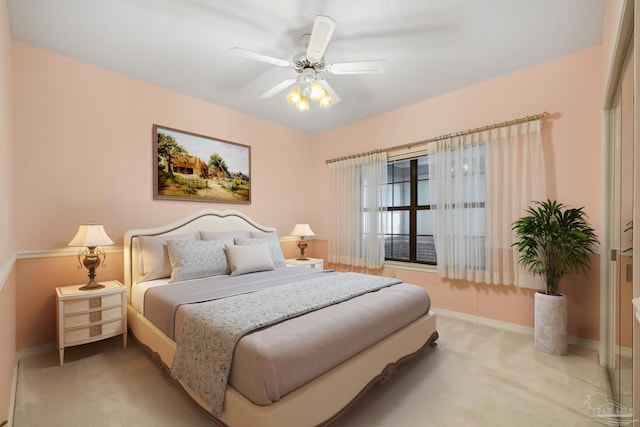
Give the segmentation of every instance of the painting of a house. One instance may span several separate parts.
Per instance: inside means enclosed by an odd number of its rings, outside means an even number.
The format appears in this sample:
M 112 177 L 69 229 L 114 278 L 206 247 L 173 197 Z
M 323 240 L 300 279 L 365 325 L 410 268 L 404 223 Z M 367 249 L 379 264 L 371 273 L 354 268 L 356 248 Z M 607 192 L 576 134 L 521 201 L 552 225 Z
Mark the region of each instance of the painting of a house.
M 208 178 L 210 175 L 209 169 L 206 163 L 201 159 L 197 157 L 193 156 L 182 156 L 175 159 L 173 166 L 174 168 L 173 173 L 180 173 L 186 175 L 196 175 L 202 178 Z
M 167 128 L 155 125 L 153 133 L 154 137 L 154 157 L 157 163 L 154 169 L 154 198 L 233 203 L 250 203 L 250 147 L 243 145 Z

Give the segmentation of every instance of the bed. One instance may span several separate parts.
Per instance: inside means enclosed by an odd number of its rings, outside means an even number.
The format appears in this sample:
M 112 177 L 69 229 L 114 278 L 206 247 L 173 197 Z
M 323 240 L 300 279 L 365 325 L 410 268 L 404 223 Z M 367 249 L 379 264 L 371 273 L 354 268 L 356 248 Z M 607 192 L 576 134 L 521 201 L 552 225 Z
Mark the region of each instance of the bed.
M 239 211 L 202 210 L 173 223 L 157 227 L 126 231 L 124 241 L 124 273 L 128 294 L 128 325 L 135 338 L 174 379 L 179 386 L 220 426 L 277 427 L 332 424 L 376 384 L 390 380 L 398 364 L 418 354 L 437 340 L 436 318 L 427 295 L 421 287 L 405 284 L 390 278 L 312 269 L 304 266 L 285 266 L 275 228 L 260 225 Z M 228 312 L 231 320 L 220 320 L 225 326 L 212 327 L 207 322 Z M 188 341 L 197 335 L 213 337 L 202 342 Z M 290 309 L 288 300 L 296 300 L 302 307 Z M 234 330 L 221 338 L 219 329 Z M 273 300 L 273 308 L 265 309 L 267 300 Z M 208 389 L 209 382 L 219 384 Z M 200 262 L 216 258 L 217 262 Z

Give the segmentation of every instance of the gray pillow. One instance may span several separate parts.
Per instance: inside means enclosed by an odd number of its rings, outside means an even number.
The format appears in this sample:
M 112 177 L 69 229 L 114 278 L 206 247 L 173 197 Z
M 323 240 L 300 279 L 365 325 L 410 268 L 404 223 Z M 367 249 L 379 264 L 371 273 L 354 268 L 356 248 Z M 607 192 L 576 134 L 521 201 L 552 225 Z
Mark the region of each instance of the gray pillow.
M 276 233 L 262 233 L 265 235 L 271 235 L 270 237 L 256 238 L 238 238 L 234 239 L 236 245 L 253 245 L 266 243 L 269 249 L 270 254 L 275 268 L 285 267 L 286 263 L 280 246 L 279 240 Z
M 274 266 L 268 246 L 265 242 L 261 244 L 237 246 L 238 245 L 226 245 L 225 249 L 231 270 L 231 276 L 262 271 L 273 270 Z

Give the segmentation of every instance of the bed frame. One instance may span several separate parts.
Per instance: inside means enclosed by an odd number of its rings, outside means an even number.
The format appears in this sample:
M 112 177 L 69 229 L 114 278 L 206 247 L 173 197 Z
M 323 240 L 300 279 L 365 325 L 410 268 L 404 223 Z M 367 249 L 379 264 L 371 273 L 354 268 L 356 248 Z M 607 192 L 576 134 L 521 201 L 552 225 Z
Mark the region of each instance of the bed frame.
M 221 426 L 284 427 L 299 427 L 302 421 L 309 425 L 330 425 L 346 412 L 377 383 L 384 383 L 392 377 L 398 364 L 417 355 L 428 346 L 435 346 L 438 337 L 435 314 L 430 312 L 398 331 L 298 389 L 290 393 L 276 403 L 266 406 L 255 405 L 230 386 L 227 387 L 224 409 L 219 418 L 214 418 L 204 404 L 183 384 L 176 382 L 199 407 Z M 231 210 L 224 211 L 202 210 L 173 223 L 154 228 L 126 231 L 124 239 L 124 275 L 128 293 L 128 325 L 135 339 L 150 353 L 161 367 L 169 372 L 177 344 L 151 323 L 130 304 L 130 292 L 132 284 L 139 278 L 139 252 L 138 237 L 143 236 L 174 235 L 204 230 L 217 231 L 229 231 L 242 230 L 272 232 L 275 228 L 261 226 L 239 211 Z

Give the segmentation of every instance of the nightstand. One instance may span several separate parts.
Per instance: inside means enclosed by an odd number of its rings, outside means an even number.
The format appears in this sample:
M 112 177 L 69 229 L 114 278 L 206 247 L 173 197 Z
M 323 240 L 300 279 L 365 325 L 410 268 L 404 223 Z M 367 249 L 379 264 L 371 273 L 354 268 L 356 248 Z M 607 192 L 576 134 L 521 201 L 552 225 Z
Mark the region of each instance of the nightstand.
M 118 281 L 99 282 L 105 287 L 97 290 L 79 290 L 84 284 L 61 287 L 56 288 L 56 315 L 58 346 L 61 367 L 64 362 L 64 348 L 97 341 L 122 334 L 124 347 L 127 345 L 126 287 Z
M 311 258 L 306 259 L 308 260 L 287 259 L 285 260 L 287 265 L 291 266 L 302 265 L 306 265 L 310 267 L 310 268 L 323 269 L 323 259 Z

